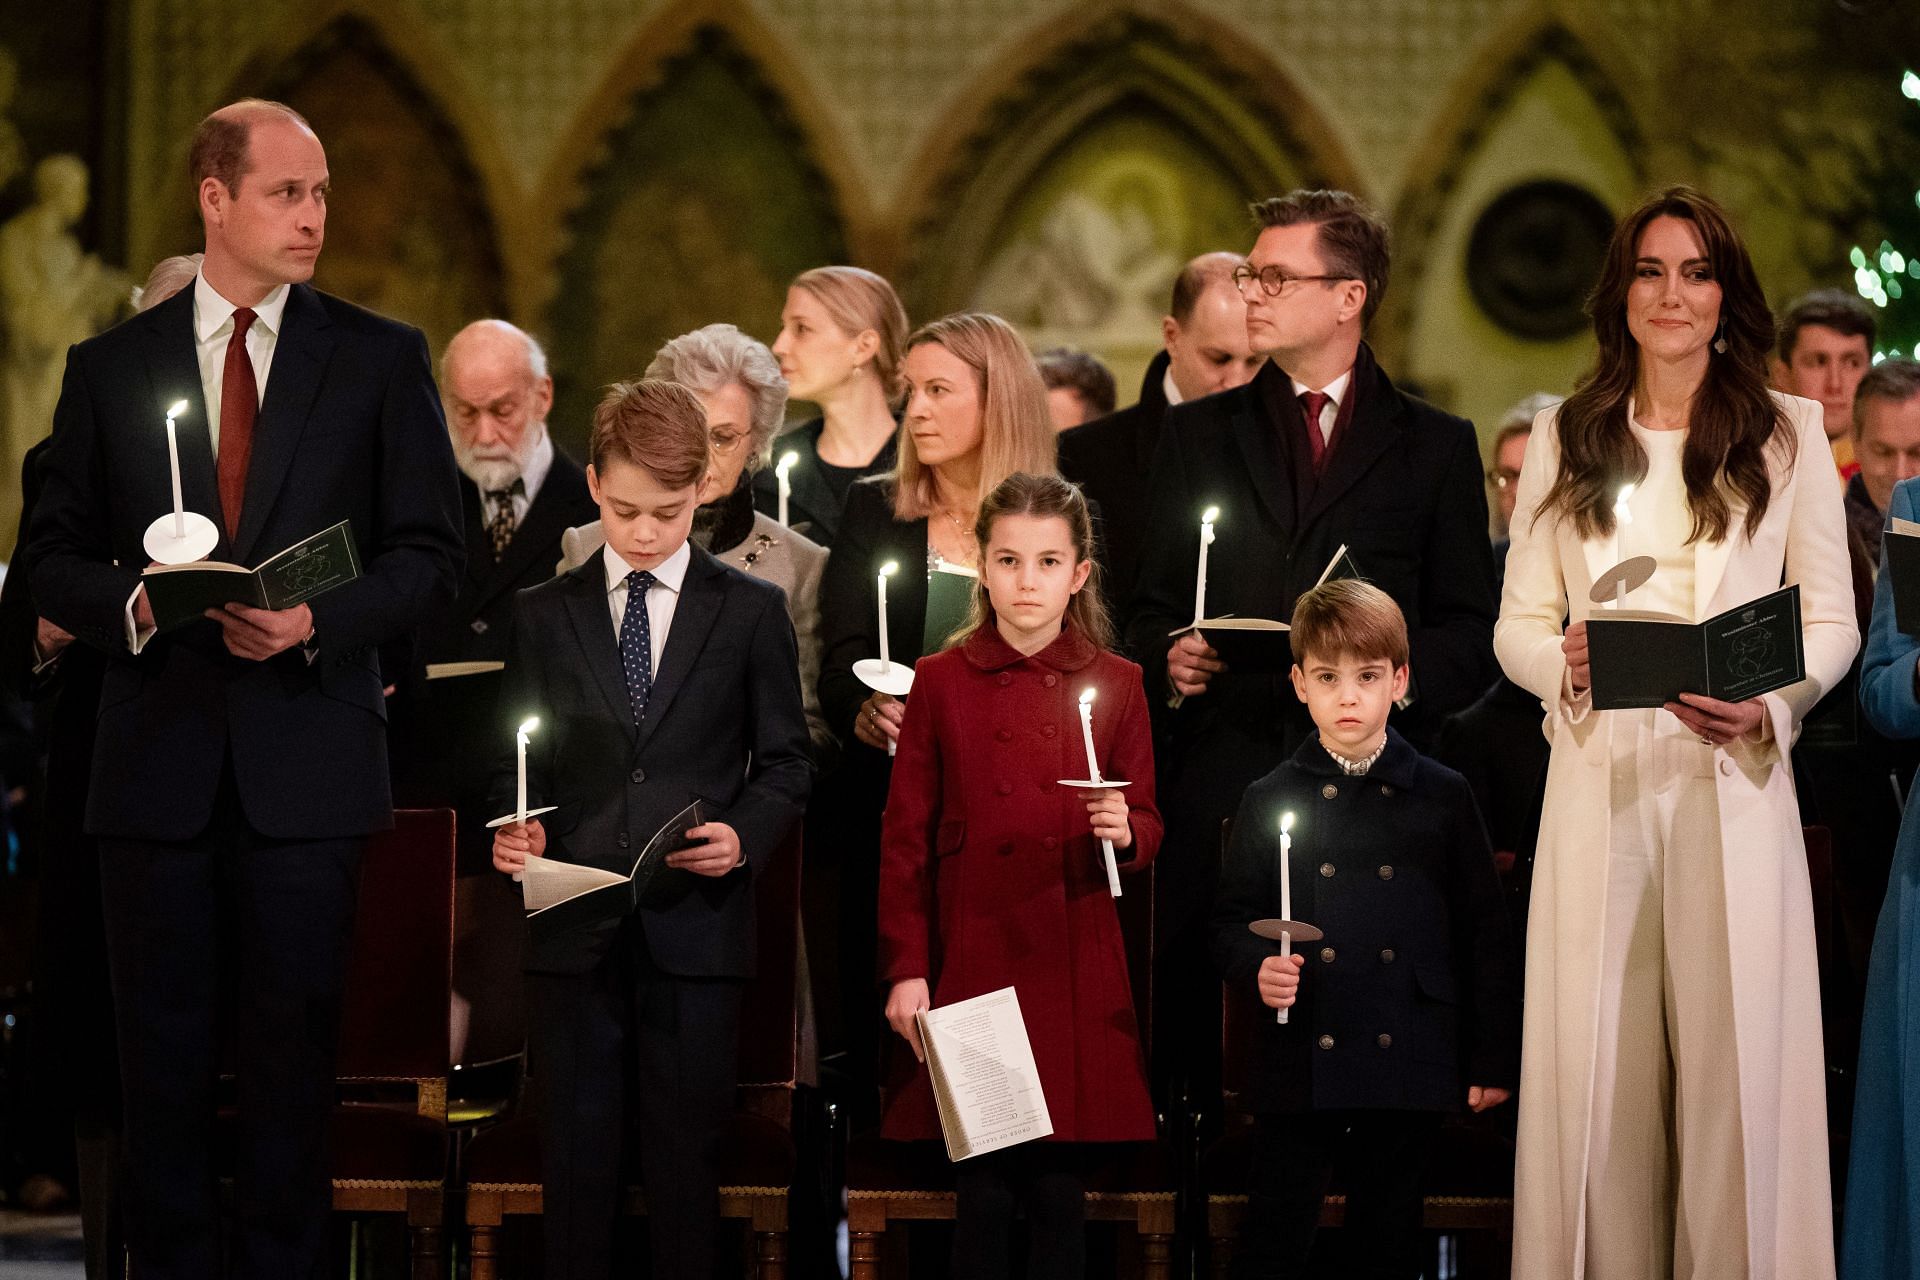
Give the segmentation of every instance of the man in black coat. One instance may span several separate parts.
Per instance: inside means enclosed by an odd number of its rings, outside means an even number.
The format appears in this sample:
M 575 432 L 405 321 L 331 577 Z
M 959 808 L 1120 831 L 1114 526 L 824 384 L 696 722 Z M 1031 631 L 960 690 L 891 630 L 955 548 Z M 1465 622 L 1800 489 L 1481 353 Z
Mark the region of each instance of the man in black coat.
M 305 121 L 285 106 L 251 100 L 216 111 L 197 130 L 190 159 L 207 241 L 201 276 L 180 294 L 70 352 L 31 540 L 34 600 L 42 615 L 107 656 L 85 825 L 100 842 L 103 895 L 122 1066 L 127 1155 L 126 1224 L 134 1275 L 202 1278 L 220 1272 L 211 1143 L 221 987 L 232 986 L 239 1102 L 233 1263 L 241 1275 L 312 1276 L 320 1266 L 330 1197 L 325 1147 L 345 966 L 365 837 L 392 822 L 383 687 L 376 649 L 451 604 L 460 568 L 456 475 L 423 337 L 416 331 L 313 290 L 307 282 L 323 241 L 328 180 L 325 152 Z M 141 577 L 144 530 L 171 507 L 166 406 L 180 400 L 178 459 L 187 509 L 209 515 L 220 532 L 213 559 L 252 565 L 344 519 L 358 548 L 361 577 L 291 609 L 270 612 L 236 604 L 157 637 Z
M 1204 603 L 1207 615 L 1285 620 L 1344 544 L 1357 573 L 1386 591 L 1403 610 L 1411 636 L 1411 686 L 1394 723 L 1418 747 L 1445 715 L 1473 702 L 1497 674 L 1490 640 L 1497 607 L 1480 456 L 1472 425 L 1398 391 L 1362 339 L 1387 283 L 1389 257 L 1387 227 L 1371 209 L 1345 192 L 1297 192 L 1253 206 L 1262 230 L 1235 280 L 1247 302 L 1249 343 L 1271 359 L 1250 384 L 1169 410 L 1154 466 L 1149 538 L 1125 633 L 1155 701 L 1178 697 L 1159 789 L 1168 835 L 1156 882 L 1162 1003 L 1155 1040 L 1191 1058 L 1202 1106 L 1215 1080 L 1212 983 L 1204 955 L 1204 919 L 1219 859 L 1219 831 L 1249 785 L 1291 754 L 1313 725 L 1287 684 L 1284 640 L 1256 670 L 1232 670 L 1198 632 L 1170 635 L 1193 623 L 1201 514 L 1218 507 Z M 1162 1052 L 1155 1075 L 1164 1085 L 1177 1080 L 1179 1065 Z
M 1163 350 L 1149 362 L 1137 404 L 1063 432 L 1058 441 L 1061 474 L 1078 485 L 1100 509 L 1099 534 L 1107 577 L 1103 587 L 1107 598 L 1118 605 L 1132 594 L 1147 537 L 1152 464 L 1168 407 L 1239 386 L 1252 379 L 1266 358 L 1248 348 L 1245 305 L 1230 275 L 1245 260 L 1238 254 L 1214 251 L 1189 261 L 1175 280 L 1169 314 L 1162 319 Z

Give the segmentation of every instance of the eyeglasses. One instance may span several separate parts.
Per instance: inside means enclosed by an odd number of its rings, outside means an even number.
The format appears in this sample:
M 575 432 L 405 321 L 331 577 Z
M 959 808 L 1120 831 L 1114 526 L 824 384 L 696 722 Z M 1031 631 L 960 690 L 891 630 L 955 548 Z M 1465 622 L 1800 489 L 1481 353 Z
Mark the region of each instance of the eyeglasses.
M 1310 282 L 1332 282 L 1358 279 L 1354 276 L 1333 274 L 1307 275 L 1293 275 L 1276 266 L 1269 266 L 1258 268 L 1243 264 L 1231 273 L 1231 279 L 1237 291 L 1244 292 L 1248 285 L 1257 280 L 1262 291 L 1268 296 L 1279 296 L 1295 284 Z
M 1498 490 L 1504 490 L 1517 483 L 1519 472 L 1509 468 L 1501 467 L 1492 467 L 1485 472 L 1485 479 L 1490 486 Z
M 728 456 L 739 450 L 747 439 L 750 433 L 725 431 L 709 431 L 710 446 L 713 453 L 720 456 Z

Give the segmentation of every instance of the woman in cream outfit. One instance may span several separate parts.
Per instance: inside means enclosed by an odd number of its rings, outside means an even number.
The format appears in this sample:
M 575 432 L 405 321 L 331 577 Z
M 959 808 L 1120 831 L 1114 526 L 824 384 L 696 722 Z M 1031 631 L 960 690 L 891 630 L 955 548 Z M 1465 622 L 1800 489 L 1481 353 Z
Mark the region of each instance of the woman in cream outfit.
M 1801 716 L 1845 674 L 1857 646 L 1840 490 L 1815 404 L 1764 389 L 1772 322 L 1746 253 L 1717 206 L 1700 194 L 1674 187 L 1621 221 L 1591 303 L 1600 357 L 1570 401 L 1538 416 L 1525 459 L 1495 647 L 1507 675 L 1542 699 L 1552 751 L 1531 906 L 1516 1194 L 1514 1275 L 1530 1279 L 1828 1280 L 1834 1273 L 1819 1004 L 1808 877 L 1788 754 Z M 1702 620 L 1792 583 L 1800 586 L 1806 679 L 1738 704 L 1687 695 L 1659 710 L 1593 711 L 1585 634 L 1591 584 L 1618 561 L 1650 554 L 1659 568 L 1625 603 Z

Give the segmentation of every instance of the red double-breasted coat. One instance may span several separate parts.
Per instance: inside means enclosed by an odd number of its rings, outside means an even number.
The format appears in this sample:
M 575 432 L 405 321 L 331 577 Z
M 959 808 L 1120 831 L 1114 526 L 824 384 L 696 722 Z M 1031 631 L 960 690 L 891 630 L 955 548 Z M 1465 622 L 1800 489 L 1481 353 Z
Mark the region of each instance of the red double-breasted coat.
M 1094 687 L 1093 736 L 1102 777 L 1126 781 L 1133 843 L 1122 871 L 1145 867 L 1159 847 L 1163 828 L 1154 800 L 1151 734 L 1140 669 L 1069 629 L 1039 654 L 1023 658 L 988 623 L 960 646 L 920 660 L 901 732 L 883 826 L 879 897 L 880 975 L 885 984 L 925 977 L 936 1008 L 1012 985 L 1018 996 L 1057 1142 L 1149 1141 L 1155 1130 L 1118 917 L 1081 791 L 1057 783 L 1089 775 L 1077 699 Z M 940 1129 L 927 1071 L 918 1065 L 888 1093 L 882 1135 L 900 1139 L 938 1139 Z

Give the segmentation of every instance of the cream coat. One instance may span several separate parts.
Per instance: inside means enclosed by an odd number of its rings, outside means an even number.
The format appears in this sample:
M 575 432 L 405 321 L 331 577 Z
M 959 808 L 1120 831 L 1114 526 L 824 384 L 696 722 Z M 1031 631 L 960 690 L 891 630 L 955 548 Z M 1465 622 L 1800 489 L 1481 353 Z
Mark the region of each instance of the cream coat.
M 1736 1041 L 1732 1046 L 1740 1088 L 1750 1267 L 1752 1280 L 1820 1280 L 1833 1274 L 1824 1069 L 1810 889 L 1788 753 L 1801 718 L 1847 671 L 1860 641 L 1853 613 L 1841 489 L 1824 436 L 1817 403 L 1777 395 L 1798 433 L 1798 465 L 1774 464 L 1773 496 L 1756 537 L 1748 539 L 1738 504 L 1727 541 L 1696 545 L 1696 621 L 1794 582 L 1800 585 L 1807 679 L 1763 698 L 1772 735 L 1765 743 L 1739 741 L 1718 750 L 1715 776 L 1722 834 Z M 1612 717 L 1569 695 L 1561 643 L 1563 617 L 1588 618 L 1590 584 L 1618 560 L 1616 536 L 1582 541 L 1563 518 L 1534 518 L 1559 464 L 1555 407 L 1536 418 L 1522 473 L 1494 648 L 1508 676 L 1541 698 L 1552 749 L 1531 901 L 1516 1184 L 1515 1277 L 1579 1280 L 1585 1273 L 1585 1201 L 1602 948 L 1613 944 L 1605 917 Z

